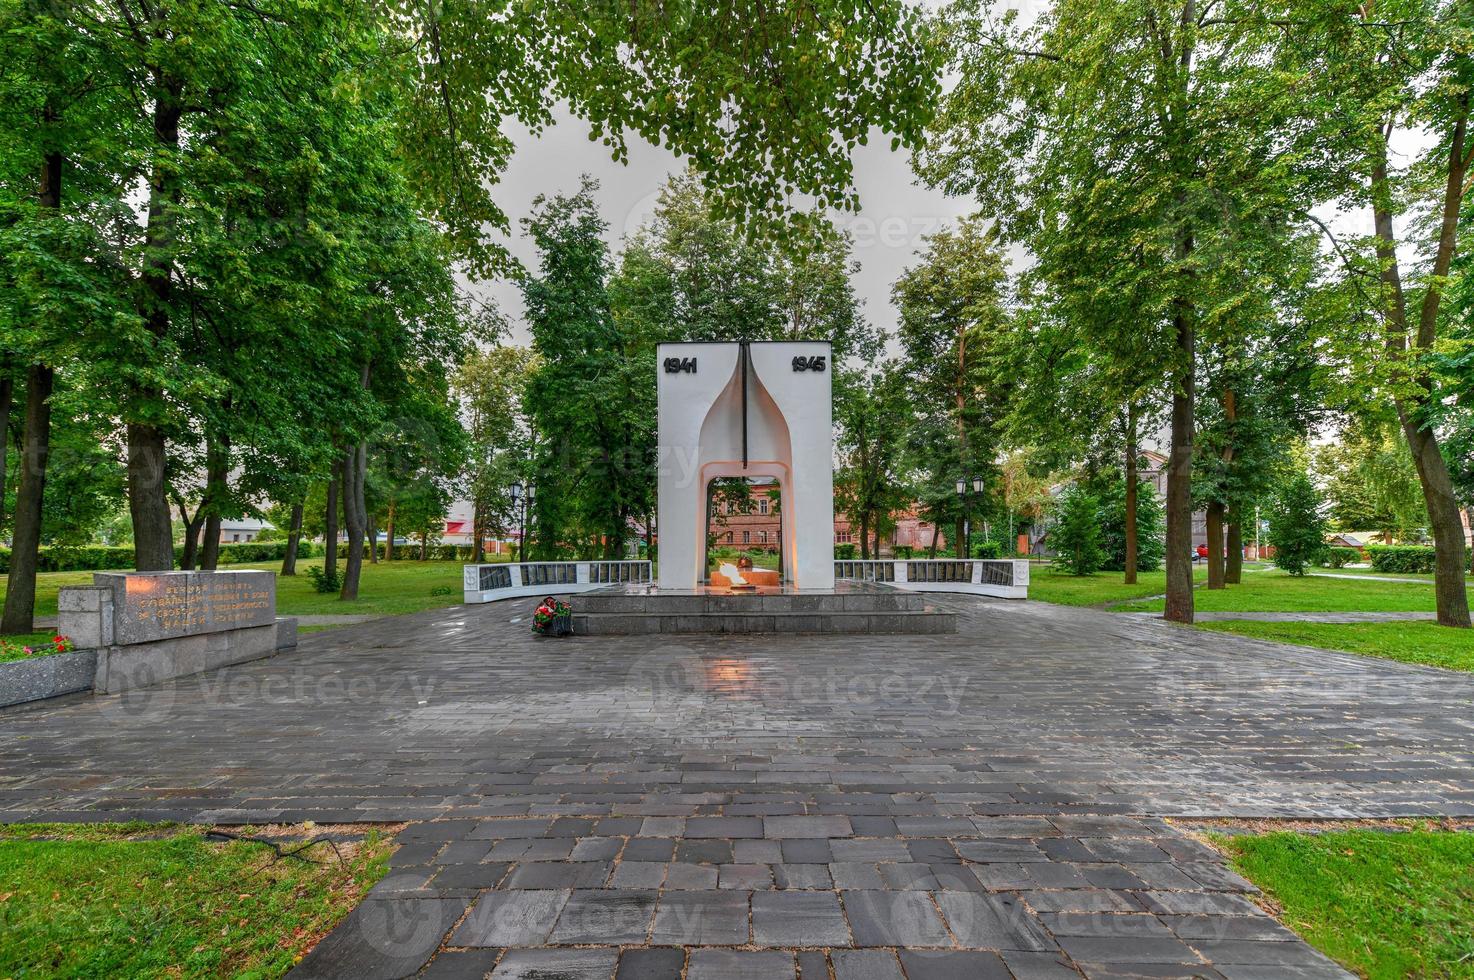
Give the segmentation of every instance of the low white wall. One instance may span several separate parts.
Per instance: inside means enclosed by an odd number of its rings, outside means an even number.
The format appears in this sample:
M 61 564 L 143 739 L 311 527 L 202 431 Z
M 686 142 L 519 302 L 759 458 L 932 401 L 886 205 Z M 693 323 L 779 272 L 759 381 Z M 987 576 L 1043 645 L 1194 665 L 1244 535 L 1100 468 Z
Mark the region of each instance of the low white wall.
M 911 591 L 929 591 L 984 595 L 1003 598 L 1026 599 L 1030 577 L 1030 563 L 1023 559 L 932 559 L 862 560 L 835 560 L 835 578 L 880 582 Z
M 463 597 L 465 603 L 484 603 L 507 598 L 584 592 L 619 584 L 650 584 L 652 579 L 652 563 L 647 560 L 623 560 L 617 561 L 549 562 L 510 562 L 463 566 Z

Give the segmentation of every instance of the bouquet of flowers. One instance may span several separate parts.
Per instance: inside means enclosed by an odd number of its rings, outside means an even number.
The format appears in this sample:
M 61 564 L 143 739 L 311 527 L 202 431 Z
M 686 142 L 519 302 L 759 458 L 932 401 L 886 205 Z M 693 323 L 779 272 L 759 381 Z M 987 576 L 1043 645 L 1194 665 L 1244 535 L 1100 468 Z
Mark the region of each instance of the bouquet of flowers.
M 545 598 L 535 611 L 531 629 L 535 634 L 547 636 L 564 636 L 572 633 L 572 609 L 569 604 L 550 596 Z

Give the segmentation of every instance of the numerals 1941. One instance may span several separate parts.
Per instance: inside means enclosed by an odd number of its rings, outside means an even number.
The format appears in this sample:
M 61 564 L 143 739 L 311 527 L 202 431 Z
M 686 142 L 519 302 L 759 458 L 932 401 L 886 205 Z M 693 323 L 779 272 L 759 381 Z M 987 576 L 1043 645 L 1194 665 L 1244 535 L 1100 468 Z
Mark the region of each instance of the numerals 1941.
M 697 373 L 697 359 L 693 357 L 669 357 L 663 360 L 663 369 L 666 374 Z

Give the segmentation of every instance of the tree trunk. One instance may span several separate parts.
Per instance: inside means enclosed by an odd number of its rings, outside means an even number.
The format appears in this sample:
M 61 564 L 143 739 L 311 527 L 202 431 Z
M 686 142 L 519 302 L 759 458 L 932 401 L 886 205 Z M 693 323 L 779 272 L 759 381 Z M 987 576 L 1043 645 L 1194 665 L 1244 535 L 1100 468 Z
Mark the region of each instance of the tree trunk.
M 1207 562 L 1207 586 L 1211 591 L 1225 588 L 1224 573 L 1224 541 L 1223 537 L 1225 506 L 1221 501 L 1212 501 L 1207 506 L 1206 512 Z
M 342 460 L 338 459 L 332 464 L 326 491 L 325 522 L 325 544 L 324 575 L 325 579 L 337 582 L 338 516 L 338 482 L 341 476 Z
M 484 564 L 484 549 L 483 536 L 481 528 L 481 521 L 484 510 L 473 493 L 472 500 L 472 535 L 473 539 L 472 548 L 472 564 Z
M 229 448 L 229 439 L 222 435 L 217 438 L 207 438 L 207 480 L 204 498 L 206 515 L 204 537 L 200 557 L 200 565 L 203 570 L 217 570 L 221 543 L 221 510 L 228 496 Z
M 860 516 L 859 530 L 860 540 L 860 556 L 862 560 L 867 560 L 870 558 L 869 537 L 869 529 L 868 514 L 862 512 Z
M 933 532 L 929 548 L 929 558 L 936 559 L 938 549 L 940 528 L 939 523 L 934 523 Z
M 199 543 L 200 531 L 205 519 L 205 510 L 203 504 L 197 507 L 193 516 L 190 516 L 181 499 L 176 498 L 175 504 L 180 513 L 180 517 L 185 529 L 185 533 L 179 566 L 181 570 L 194 570 L 199 556 Z
M 379 562 L 378 550 L 377 546 L 378 540 L 378 529 L 370 518 L 367 531 L 368 537 L 368 548 L 367 553 L 370 564 L 377 565 Z
M 1471 624 L 1465 577 L 1463 530 L 1449 472 L 1432 429 L 1423 427 L 1430 401 L 1430 381 L 1424 368 L 1415 368 L 1409 374 L 1404 367 L 1404 379 L 1413 381 L 1418 393 L 1394 395 L 1394 403 L 1413 458 L 1430 521 L 1435 550 L 1435 601 L 1439 624 L 1467 629 Z M 1437 250 L 1423 298 L 1414 346 L 1420 352 L 1434 346 L 1441 296 L 1455 250 L 1458 220 L 1468 162 L 1464 148 L 1470 99 L 1467 89 L 1459 98 L 1459 109 L 1451 136 L 1449 162 Z M 1376 246 L 1387 303 L 1386 316 L 1386 349 L 1392 358 L 1407 365 L 1409 321 L 1397 258 L 1391 189 L 1388 183 L 1387 150 L 1385 142 L 1377 143 L 1373 154 L 1372 193 Z
M 1137 519 L 1138 497 L 1138 468 L 1137 447 L 1138 439 L 1136 409 L 1134 402 L 1128 402 L 1127 408 L 1125 476 L 1125 539 L 1124 584 L 1133 584 L 1137 583 L 1138 547 L 1138 528 Z
M 1227 533 L 1225 580 L 1226 584 L 1241 584 L 1243 560 L 1242 507 L 1236 504 L 1230 511 L 1226 528 Z
M 20 457 L 20 470 L 7 589 L 3 613 L 0 617 L 0 634 L 32 633 L 39 545 L 42 529 L 44 492 L 49 448 L 50 402 L 54 379 L 53 369 L 41 364 L 34 364 L 28 369 L 25 429 Z
M 1191 300 L 1181 293 L 1175 301 L 1174 325 L 1177 354 L 1171 412 L 1171 445 L 1169 453 L 1166 505 L 1166 593 L 1164 619 L 1191 624 L 1194 615 L 1192 559 L 1192 525 L 1191 480 L 1194 422 L 1194 375 L 1195 341 Z M 1178 258 L 1184 262 L 1191 253 L 1193 245 L 1191 232 L 1182 235 L 1177 248 Z
M 420 539 L 419 555 L 418 560 L 423 562 L 428 560 L 428 532 L 421 532 Z
M 0 533 L 3 533 L 4 521 L 5 494 L 6 490 L 9 435 L 9 419 L 14 387 L 13 379 L 8 375 L 9 365 L 2 365 L 0 371 L 8 372 L 0 380 Z
M 364 453 L 363 443 L 359 443 L 346 453 L 341 466 L 343 506 L 348 539 L 347 556 L 339 599 L 346 601 L 356 600 L 358 595 L 366 527 L 362 515 L 360 497 L 363 484 L 361 476 Z
M 395 532 L 395 502 L 392 495 L 388 503 L 385 536 L 385 561 L 390 562 L 394 561 Z
M 296 576 L 297 553 L 300 545 L 304 515 L 304 508 L 302 503 L 293 503 L 286 552 L 284 556 L 281 572 L 281 576 Z
M 153 113 L 155 156 L 149 183 L 146 231 L 144 238 L 140 316 L 157 343 L 163 343 L 169 331 L 172 290 L 172 250 L 175 244 L 174 211 L 180 195 L 174 160 L 179 148 L 179 122 L 183 112 L 181 100 L 182 83 L 170 78 L 160 78 Z M 172 528 L 167 496 L 167 448 L 163 430 L 157 425 L 164 393 L 147 385 L 137 385 L 131 393 L 130 417 L 127 425 L 129 502 L 134 532 L 135 565 L 138 570 L 167 570 L 173 567 Z

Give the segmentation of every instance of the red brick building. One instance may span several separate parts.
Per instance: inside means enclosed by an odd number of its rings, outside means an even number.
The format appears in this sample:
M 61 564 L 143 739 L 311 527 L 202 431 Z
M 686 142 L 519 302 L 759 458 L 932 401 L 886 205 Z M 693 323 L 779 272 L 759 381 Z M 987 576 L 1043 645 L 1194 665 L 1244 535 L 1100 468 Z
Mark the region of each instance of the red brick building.
M 707 530 L 718 547 L 777 551 L 782 528 L 776 497 L 769 497 L 774 488 L 771 484 L 755 484 L 749 487 L 749 505 L 745 513 L 721 501 L 715 508 Z M 896 528 L 883 536 L 879 543 L 881 556 L 893 556 L 896 547 L 909 547 L 920 553 L 930 548 L 934 529 L 932 524 L 920 519 L 914 510 L 895 515 Z M 845 515 L 836 512 L 834 522 L 834 543 L 839 544 L 854 544 L 859 555 L 859 528 Z M 944 532 L 937 539 L 939 547 L 946 547 L 947 539 Z

